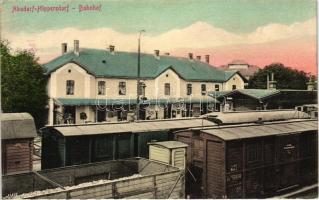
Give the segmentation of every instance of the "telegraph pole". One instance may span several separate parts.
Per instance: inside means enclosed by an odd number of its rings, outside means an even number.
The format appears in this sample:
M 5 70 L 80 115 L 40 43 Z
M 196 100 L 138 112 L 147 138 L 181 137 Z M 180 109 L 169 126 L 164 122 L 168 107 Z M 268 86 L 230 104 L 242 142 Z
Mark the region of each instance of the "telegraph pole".
M 136 112 L 137 120 L 139 120 L 139 116 L 140 104 L 140 93 L 139 95 L 140 87 L 140 41 L 142 32 L 145 32 L 145 30 L 141 30 L 139 31 L 138 44 L 138 54 L 137 71 L 137 101 Z

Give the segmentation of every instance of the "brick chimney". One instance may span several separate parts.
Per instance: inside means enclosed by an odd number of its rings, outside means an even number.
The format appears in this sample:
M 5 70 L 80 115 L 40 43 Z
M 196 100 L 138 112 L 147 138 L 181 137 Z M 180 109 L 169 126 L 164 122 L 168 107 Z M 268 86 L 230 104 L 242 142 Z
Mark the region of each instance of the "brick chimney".
M 154 56 L 157 60 L 158 59 L 160 58 L 160 54 L 159 56 L 160 52 L 159 50 L 154 50 Z
M 274 80 L 274 74 L 272 71 L 270 81 L 269 78 L 269 74 L 267 74 L 267 87 L 268 85 L 267 89 L 276 90 L 277 88 L 276 89 L 277 85 L 277 81 Z
M 109 52 L 112 54 L 116 53 L 115 52 L 115 46 L 113 45 L 109 45 Z
M 79 56 L 79 40 L 74 40 L 74 54 L 78 56 Z
M 62 55 L 66 53 L 67 53 L 67 43 L 62 43 L 61 45 Z
M 199 62 L 201 60 L 201 56 L 196 56 L 196 58 Z
M 210 60 L 210 56 L 209 55 L 205 55 L 205 62 L 209 64 Z
M 310 75 L 309 83 L 308 81 L 307 84 L 307 90 L 311 91 L 315 90 L 316 81 L 315 83 L 314 78 L 314 77 Z
M 193 53 L 188 53 L 188 57 L 190 61 L 191 60 L 192 62 L 193 58 Z

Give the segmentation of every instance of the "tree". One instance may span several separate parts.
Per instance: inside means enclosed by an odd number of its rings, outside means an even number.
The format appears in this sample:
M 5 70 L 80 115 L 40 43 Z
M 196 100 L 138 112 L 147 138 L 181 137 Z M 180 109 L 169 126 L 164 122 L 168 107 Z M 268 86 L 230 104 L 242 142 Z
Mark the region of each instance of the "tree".
M 309 81 L 309 77 L 307 75 L 304 71 L 301 71 L 287 67 L 280 63 L 274 63 L 267 66 L 255 73 L 253 77 L 249 80 L 248 88 L 253 88 L 266 89 L 267 87 L 267 74 L 271 74 L 272 72 L 274 73 L 275 81 L 277 81 L 277 89 L 303 89 L 301 90 L 307 89 L 307 82 Z
M 34 117 L 37 128 L 39 128 L 45 124 L 47 113 L 46 107 L 48 98 L 46 90 L 47 80 L 44 74 L 44 70 L 40 64 L 38 64 L 38 60 L 32 52 L 25 50 L 18 50 L 13 55 L 7 41 L 0 41 L 1 55 L 1 104 L 2 112 L 8 113 L 19 112 L 28 112 Z

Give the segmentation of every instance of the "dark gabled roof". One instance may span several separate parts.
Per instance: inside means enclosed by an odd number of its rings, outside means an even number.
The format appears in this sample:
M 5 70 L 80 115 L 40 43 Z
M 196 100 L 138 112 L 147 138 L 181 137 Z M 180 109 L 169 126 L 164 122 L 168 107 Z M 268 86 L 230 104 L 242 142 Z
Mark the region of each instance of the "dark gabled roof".
M 43 65 L 46 70 L 46 74 L 49 74 L 68 63 L 75 63 L 82 67 L 89 73 L 97 77 L 132 78 L 137 78 L 137 53 L 129 52 L 117 52 L 111 53 L 105 50 L 93 49 L 81 49 L 79 56 L 76 55 L 72 52 L 67 53 L 56 58 L 48 63 Z M 176 72 L 179 76 L 185 80 L 192 81 L 205 81 L 224 82 L 236 73 L 239 72 L 225 72 L 221 70 L 202 62 L 195 60 L 190 61 L 189 59 L 163 55 L 158 59 L 153 56 L 154 55 L 141 53 L 141 78 L 155 78 L 166 70 L 170 68 Z
M 37 136 L 37 134 L 33 118 L 30 114 L 26 113 L 1 113 L 1 139 L 8 139 L 29 138 L 33 138 Z
M 238 74 L 243 80 L 243 81 L 247 83 L 248 81 L 240 72 L 239 70 L 226 70 L 225 73 L 225 81 L 227 81 L 231 78 L 236 74 Z
M 260 100 L 271 97 L 272 96 L 279 94 L 280 92 L 279 90 L 275 90 L 259 89 L 236 89 L 238 90 L 228 91 L 210 92 L 209 95 L 210 96 L 215 98 L 219 98 L 224 96 L 228 96 L 235 93 L 240 93 L 247 96 L 254 98 L 258 100 Z M 215 96 L 216 94 L 216 97 Z

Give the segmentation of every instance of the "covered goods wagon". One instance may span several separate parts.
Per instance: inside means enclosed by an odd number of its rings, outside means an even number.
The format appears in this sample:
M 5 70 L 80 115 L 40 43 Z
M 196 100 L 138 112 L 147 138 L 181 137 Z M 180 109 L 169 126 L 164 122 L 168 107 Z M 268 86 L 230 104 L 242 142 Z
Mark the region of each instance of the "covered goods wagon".
M 176 119 L 174 120 L 168 120 L 146 121 L 130 123 L 105 123 L 93 124 L 75 125 L 53 126 L 49 126 L 42 129 L 42 160 L 41 158 L 42 169 L 54 168 L 59 167 L 82 164 L 102 161 L 120 159 L 132 157 L 141 157 L 148 158 L 149 152 L 148 148 L 148 143 L 152 141 L 163 141 L 172 140 L 173 138 L 172 132 L 178 130 L 194 127 L 211 126 L 216 124 L 204 119 Z
M 192 197 L 210 198 L 260 198 L 278 195 L 300 187 L 312 184 L 317 182 L 318 130 L 318 121 L 302 119 L 303 120 L 291 120 L 275 122 L 265 122 L 261 124 L 251 124 L 232 125 L 209 128 L 198 128 L 180 131 L 176 132 L 175 136 L 176 140 L 189 144 L 187 161 L 191 172 L 195 175 L 195 179 L 191 177 L 187 178 L 187 188 L 191 188 L 191 193 Z

